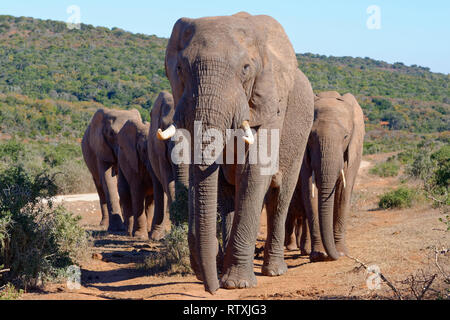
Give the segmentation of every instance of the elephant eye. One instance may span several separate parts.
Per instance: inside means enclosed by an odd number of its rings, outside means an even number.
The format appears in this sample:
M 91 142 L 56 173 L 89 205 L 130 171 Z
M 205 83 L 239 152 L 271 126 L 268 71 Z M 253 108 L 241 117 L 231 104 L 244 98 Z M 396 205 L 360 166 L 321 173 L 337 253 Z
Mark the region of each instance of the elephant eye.
M 245 64 L 243 68 L 243 73 L 246 75 L 250 70 L 250 66 L 249 64 Z
M 346 139 L 350 136 L 348 134 L 344 136 L 344 139 Z

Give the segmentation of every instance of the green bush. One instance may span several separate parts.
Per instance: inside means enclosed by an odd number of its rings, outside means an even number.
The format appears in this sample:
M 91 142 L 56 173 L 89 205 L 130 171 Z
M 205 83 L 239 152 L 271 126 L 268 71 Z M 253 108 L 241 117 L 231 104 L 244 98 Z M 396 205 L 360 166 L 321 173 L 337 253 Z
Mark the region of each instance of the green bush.
M 446 145 L 441 148 L 436 152 L 431 155 L 431 160 L 435 162 L 436 166 L 436 170 L 434 171 L 434 175 L 433 179 L 435 184 L 440 187 L 448 187 L 450 184 L 450 145 Z
M 86 232 L 78 225 L 79 217 L 75 217 L 62 206 L 54 207 L 49 199 L 55 195 L 57 189 L 50 176 L 42 173 L 35 176 L 30 176 L 20 167 L 13 167 L 0 173 L 0 264 L 10 270 L 0 281 L 14 282 L 24 287 L 35 286 L 45 281 L 53 280 L 63 275 L 68 267 L 81 261 L 86 255 L 88 251 L 88 240 Z
M 23 290 L 18 290 L 10 283 L 7 284 L 3 287 L 5 288 L 0 289 L 0 300 L 15 300 L 19 299 L 22 294 L 23 294 Z
M 173 225 L 171 231 L 164 239 L 163 238 L 161 251 L 152 254 L 146 258 L 144 262 L 140 267 L 142 269 L 148 271 L 151 275 L 160 274 L 172 275 L 177 274 L 185 275 L 192 274 L 192 271 L 190 263 L 190 258 L 188 242 L 188 228 L 187 224 Z
M 446 145 L 439 147 L 434 143 L 429 143 L 421 146 L 420 150 L 417 150 L 412 162 L 407 167 L 407 172 L 410 177 L 421 180 L 423 184 L 423 190 L 433 201 L 434 206 L 439 207 L 450 206 L 450 197 L 449 192 L 450 186 L 450 147 Z
M 175 199 L 172 203 L 170 207 L 170 217 L 172 224 L 176 225 L 176 226 L 188 223 L 189 207 L 188 203 L 189 199 L 188 189 L 178 182 L 176 182 L 176 192 Z
M 417 192 L 417 191 L 407 187 L 400 187 L 393 191 L 388 192 L 381 196 L 379 203 L 379 207 L 383 209 L 406 208 L 411 207 L 413 203 L 413 199 Z
M 372 174 L 377 175 L 381 177 L 393 177 L 397 176 L 400 169 L 400 163 L 395 158 L 391 158 L 386 161 L 377 164 L 372 168 L 368 171 Z

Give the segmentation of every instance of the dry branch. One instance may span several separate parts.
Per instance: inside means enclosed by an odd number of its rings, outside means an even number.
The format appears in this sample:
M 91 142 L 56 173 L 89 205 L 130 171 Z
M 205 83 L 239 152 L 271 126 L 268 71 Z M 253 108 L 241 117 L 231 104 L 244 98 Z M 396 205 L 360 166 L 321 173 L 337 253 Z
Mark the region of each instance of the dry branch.
M 386 276 L 379 272 L 379 276 L 392 290 L 396 296 L 399 300 L 403 300 L 402 296 L 399 291 L 392 283 L 392 282 L 387 279 Z M 358 263 L 367 270 L 368 270 L 368 266 L 363 262 L 358 259 L 348 255 L 345 255 L 349 258 L 354 261 Z

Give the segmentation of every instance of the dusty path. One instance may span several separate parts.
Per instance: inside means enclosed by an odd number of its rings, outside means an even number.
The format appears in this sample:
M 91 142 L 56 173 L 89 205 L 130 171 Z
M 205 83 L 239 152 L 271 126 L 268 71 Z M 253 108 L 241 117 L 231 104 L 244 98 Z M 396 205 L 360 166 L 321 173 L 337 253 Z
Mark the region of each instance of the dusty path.
M 131 238 L 121 235 L 108 235 L 98 227 L 100 216 L 98 201 L 84 201 L 92 196 L 63 197 L 64 205 L 74 212 L 81 215 L 83 227 L 94 232 L 93 247 L 93 258 L 82 265 L 82 287 L 78 290 L 69 290 L 65 284 L 48 284 L 42 292 L 25 294 L 22 299 L 205 299 L 335 299 L 389 297 L 393 294 L 385 284 L 379 290 L 371 291 L 367 286 L 368 275 L 358 264 L 348 258 L 343 258 L 338 261 L 311 264 L 307 257 L 300 257 L 298 251 L 286 252 L 286 260 L 290 269 L 284 276 L 271 278 L 261 276 L 262 257 L 255 258 L 255 271 L 258 282 L 257 288 L 238 290 L 219 290 L 215 296 L 205 293 L 201 283 L 192 276 L 183 277 L 179 276 L 167 277 L 149 276 L 144 272 L 136 269 L 136 264 L 142 262 L 145 257 L 158 249 L 158 243 L 135 241 Z M 450 244 L 450 235 L 444 231 L 444 225 L 437 220 L 441 215 L 438 211 L 426 206 L 405 210 L 377 211 L 377 195 L 398 184 L 398 178 L 383 179 L 368 174 L 369 167 L 384 157 L 378 156 L 365 157 L 355 189 L 353 209 L 350 215 L 347 240 L 351 255 L 369 264 L 375 265 L 394 282 L 405 279 L 419 269 L 435 272 L 433 250 L 435 246 L 448 248 Z M 261 236 L 256 246 L 264 246 L 265 222 L 262 218 L 261 225 Z M 440 263 L 449 273 L 450 259 L 448 255 L 441 258 Z

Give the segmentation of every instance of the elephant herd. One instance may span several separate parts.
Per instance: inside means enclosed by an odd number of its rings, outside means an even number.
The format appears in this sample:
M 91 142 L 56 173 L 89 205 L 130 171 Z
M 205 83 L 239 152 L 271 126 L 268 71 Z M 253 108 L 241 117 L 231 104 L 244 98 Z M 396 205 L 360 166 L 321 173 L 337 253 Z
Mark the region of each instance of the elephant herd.
M 143 122 L 138 111 L 101 109 L 94 114 L 82 141 L 83 154 L 99 195 L 102 214 L 101 224 L 111 230 L 126 230 L 129 235 L 141 239 L 161 240 L 170 228 L 170 207 L 180 187 L 188 191 L 189 232 L 188 239 L 192 269 L 207 291 L 213 294 L 219 288 L 236 289 L 256 286 L 253 261 L 261 213 L 265 206 L 267 217 L 267 233 L 262 274 L 266 276 L 279 276 L 287 271 L 284 255 L 285 246 L 290 250 L 300 249 L 302 254 L 309 254 L 311 261 L 335 260 L 346 254 L 345 227 L 353 187 L 361 160 L 364 134 L 364 120 L 362 111 L 354 96 L 348 93 L 343 95 L 333 91 L 314 94 L 308 79 L 299 69 L 295 52 L 281 25 L 270 16 L 253 16 L 242 12 L 231 16 L 192 19 L 182 18 L 176 22 L 166 49 L 165 68 L 173 93 L 161 92 L 151 110 L 151 123 Z M 223 248 L 220 270 L 217 261 L 219 246 L 217 236 L 217 213 L 221 215 Z M 261 158 L 261 150 L 277 155 L 268 172 L 264 161 L 250 161 Z M 185 161 L 173 161 L 180 141 L 188 142 L 189 149 L 183 151 Z M 217 161 L 222 157 L 231 158 L 230 162 Z M 230 138 L 229 130 L 240 132 Z M 252 150 L 257 150 L 257 157 L 253 156 Z M 243 148 L 239 154 L 240 142 Z

